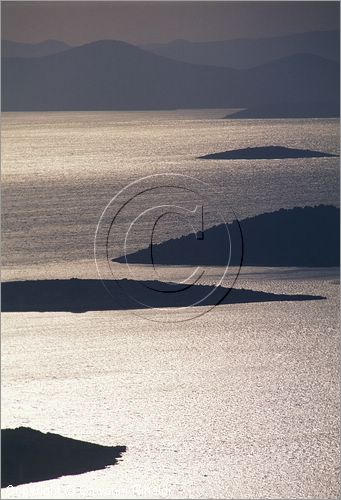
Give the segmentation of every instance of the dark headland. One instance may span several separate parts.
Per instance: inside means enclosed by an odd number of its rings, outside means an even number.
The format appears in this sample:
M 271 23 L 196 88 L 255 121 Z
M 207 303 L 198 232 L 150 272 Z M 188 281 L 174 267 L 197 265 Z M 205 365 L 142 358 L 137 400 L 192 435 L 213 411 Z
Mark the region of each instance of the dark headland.
M 332 206 L 319 205 L 314 207 L 283 209 L 270 213 L 266 213 L 238 221 L 234 221 L 227 226 L 231 239 L 231 256 L 229 254 L 226 242 L 226 225 L 220 225 L 212 227 L 204 231 L 204 237 L 198 240 L 194 234 L 166 241 L 127 255 L 128 262 L 132 264 L 151 264 L 151 255 L 153 255 L 153 263 L 157 265 L 200 265 L 217 266 L 226 265 L 230 257 L 230 265 L 270 266 L 318 267 L 339 266 L 340 258 L 340 209 Z M 114 261 L 125 263 L 125 257 L 120 256 Z
M 339 155 L 329 153 L 311 150 L 301 149 L 295 149 L 281 146 L 269 145 L 271 146 L 251 147 L 208 154 L 199 157 L 199 159 L 233 160 L 242 159 L 276 159 L 299 158 L 310 158 L 331 157 L 335 157 Z
M 104 468 L 109 465 L 114 465 L 126 450 L 126 446 L 104 446 L 68 438 L 55 434 L 41 432 L 27 427 L 21 427 L 14 429 L 5 429 L 1 431 L 1 488 L 5 487 L 58 478 L 65 475 L 75 475 Z

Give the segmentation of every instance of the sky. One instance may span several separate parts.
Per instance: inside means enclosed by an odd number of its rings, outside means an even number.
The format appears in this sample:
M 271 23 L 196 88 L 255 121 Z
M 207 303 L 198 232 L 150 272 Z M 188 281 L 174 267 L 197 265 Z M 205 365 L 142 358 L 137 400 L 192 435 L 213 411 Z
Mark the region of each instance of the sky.
M 116 39 L 136 44 L 165 42 L 176 39 L 185 39 L 193 41 L 221 40 L 225 39 L 263 37 L 310 31 L 339 29 L 339 2 L 316 1 L 268 2 L 248 1 L 232 2 L 178 2 L 138 2 L 52 1 L 3 1 L 1 5 L 2 17 L 2 38 L 23 42 L 35 43 L 48 39 L 57 39 L 73 45 L 77 45 L 101 39 Z

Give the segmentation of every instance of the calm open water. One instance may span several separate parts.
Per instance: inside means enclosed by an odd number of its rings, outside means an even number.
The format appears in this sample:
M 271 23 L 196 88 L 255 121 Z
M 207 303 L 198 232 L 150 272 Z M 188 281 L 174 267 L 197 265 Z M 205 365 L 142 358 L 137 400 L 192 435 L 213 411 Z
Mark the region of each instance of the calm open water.
M 280 302 L 218 306 L 208 314 L 184 323 L 153 323 L 127 311 L 72 313 L 3 313 L 2 427 L 27 426 L 105 445 L 125 445 L 129 448 L 118 465 L 105 470 L 2 490 L 3 497 L 28 498 L 338 498 L 339 486 L 339 434 L 338 269 L 268 269 L 244 268 L 236 287 L 279 293 L 323 295 L 327 300 L 303 302 Z M 109 200 L 118 190 L 139 177 L 155 173 L 173 172 L 191 175 L 209 183 L 216 209 L 228 217 L 231 206 L 239 218 L 280 208 L 320 204 L 339 204 L 339 158 L 221 162 L 196 160 L 199 155 L 227 149 L 273 144 L 339 153 L 339 122 L 335 120 L 222 120 L 225 110 L 153 113 L 5 113 L 2 135 L 3 179 L 3 279 L 97 278 L 93 255 L 94 235 L 98 219 Z M 175 236 L 185 230 L 169 222 L 160 227 L 159 240 Z M 220 269 L 209 269 L 205 283 L 213 282 Z M 132 247 L 139 247 L 140 238 L 137 231 Z M 183 271 L 173 269 L 175 280 Z M 184 313 L 174 310 L 175 318 Z

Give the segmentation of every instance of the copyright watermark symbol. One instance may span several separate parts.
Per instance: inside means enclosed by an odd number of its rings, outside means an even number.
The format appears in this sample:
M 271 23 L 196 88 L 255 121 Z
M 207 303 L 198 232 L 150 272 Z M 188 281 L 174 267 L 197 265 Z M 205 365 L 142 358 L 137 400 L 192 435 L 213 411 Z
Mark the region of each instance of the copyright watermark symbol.
M 242 262 L 242 236 L 239 224 L 234 214 L 230 213 L 230 217 L 237 225 L 239 242 L 235 243 L 236 231 L 232 236 L 229 226 L 217 208 L 208 184 L 190 176 L 175 174 L 158 174 L 142 178 L 127 185 L 114 196 L 105 208 L 97 225 L 94 247 L 95 258 L 99 277 L 113 300 L 113 310 L 119 301 L 123 308 L 130 309 L 151 321 L 172 322 L 185 321 L 204 314 L 223 301 L 236 282 Z

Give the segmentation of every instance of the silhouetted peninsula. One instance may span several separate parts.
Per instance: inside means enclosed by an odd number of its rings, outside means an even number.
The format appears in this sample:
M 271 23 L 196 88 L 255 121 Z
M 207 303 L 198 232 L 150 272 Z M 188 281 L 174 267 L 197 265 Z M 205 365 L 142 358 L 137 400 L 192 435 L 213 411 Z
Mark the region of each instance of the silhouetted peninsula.
M 228 225 L 232 243 L 231 264 L 236 265 L 265 266 L 305 266 L 312 267 L 339 266 L 340 258 L 340 209 L 332 206 L 321 205 L 316 207 L 311 207 L 284 209 L 244 219 L 239 222 L 235 221 Z M 223 224 L 204 230 L 204 239 L 198 239 L 192 234 L 160 243 L 128 255 L 127 259 L 129 263 L 151 264 L 151 249 L 154 264 L 173 265 L 226 265 L 229 257 L 226 247 L 226 228 Z M 125 257 L 121 256 L 114 260 L 118 262 L 125 262 Z
M 53 311 L 63 311 L 79 313 L 88 311 L 134 309 L 142 309 L 146 307 L 160 308 L 177 307 L 185 307 L 195 305 L 206 305 L 246 303 L 255 302 L 288 301 L 317 300 L 325 298 L 313 295 L 299 295 L 277 294 L 243 289 L 216 287 L 205 285 L 195 285 L 184 287 L 176 283 L 167 283 L 156 281 L 113 280 L 88 280 L 73 279 L 69 280 L 47 280 L 7 282 L 2 283 L 2 312 L 21 312 L 36 311 L 40 312 Z
M 68 438 L 55 434 L 41 432 L 27 427 L 21 427 L 14 429 L 5 429 L 1 431 L 1 488 L 5 487 L 58 478 L 65 475 L 75 475 L 104 468 L 109 465 L 114 465 L 126 450 L 126 446 L 104 446 Z
M 235 160 L 236 159 L 273 159 L 296 158 L 307 158 L 330 157 L 339 156 L 334 154 L 317 151 L 301 149 L 296 149 L 280 146 L 272 146 L 252 147 L 221 152 L 208 154 L 203 156 L 200 156 L 199 159 Z
M 252 106 L 246 109 L 242 109 L 231 114 L 226 115 L 224 119 L 274 119 L 281 118 L 285 119 L 300 118 L 334 118 L 339 117 L 340 113 L 336 106 L 331 101 L 290 102 L 282 102 L 279 100 L 275 102 L 263 103 L 260 105 Z

